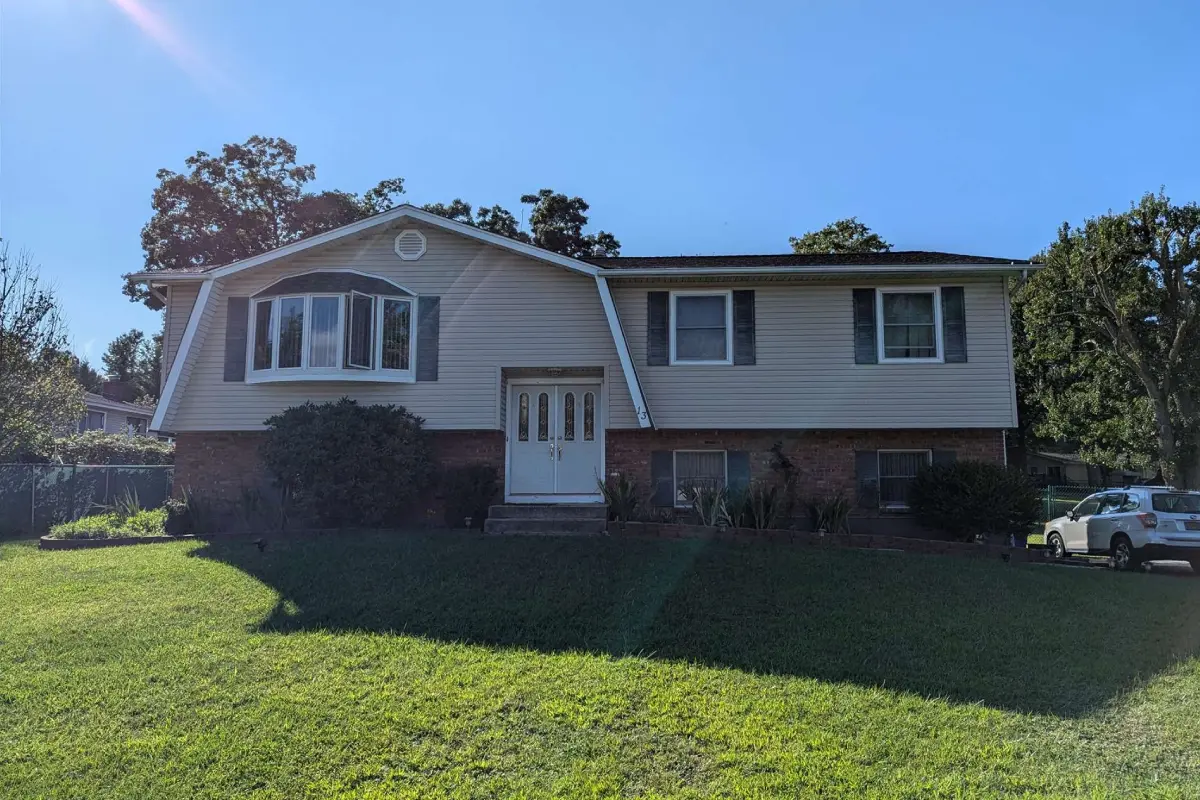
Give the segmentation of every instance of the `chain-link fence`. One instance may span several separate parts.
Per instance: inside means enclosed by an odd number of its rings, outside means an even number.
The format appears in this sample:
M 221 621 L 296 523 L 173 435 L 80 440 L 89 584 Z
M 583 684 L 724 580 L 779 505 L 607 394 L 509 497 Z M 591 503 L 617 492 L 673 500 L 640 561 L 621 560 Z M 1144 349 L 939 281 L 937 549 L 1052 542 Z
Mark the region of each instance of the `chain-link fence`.
M 1064 515 L 1082 500 L 1091 494 L 1104 490 L 1100 487 L 1072 485 L 1068 486 L 1047 486 L 1044 490 L 1044 522 Z
M 101 506 L 109 505 L 127 493 L 136 494 L 139 503 L 146 508 L 158 508 L 170 495 L 173 472 L 173 466 L 16 464 L 0 464 L 0 539 L 45 534 L 52 525 L 81 517 Z

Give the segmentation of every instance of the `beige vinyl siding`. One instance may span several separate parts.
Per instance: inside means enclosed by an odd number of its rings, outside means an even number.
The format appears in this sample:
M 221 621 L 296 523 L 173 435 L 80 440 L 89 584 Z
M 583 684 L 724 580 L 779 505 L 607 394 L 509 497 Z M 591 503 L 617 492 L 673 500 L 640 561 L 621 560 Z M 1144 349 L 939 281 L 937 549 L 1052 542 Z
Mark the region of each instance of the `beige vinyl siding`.
M 646 366 L 647 292 L 672 286 L 609 282 L 656 428 L 934 428 L 1009 427 L 1016 425 L 1003 279 L 985 281 L 944 280 L 945 285 L 964 285 L 969 362 L 958 364 L 854 364 L 852 289 L 863 284 L 795 283 L 774 282 L 751 286 L 690 286 L 686 288 L 754 288 L 756 292 L 756 366 Z
M 181 382 L 177 407 L 163 425 L 171 431 L 259 430 L 267 417 L 306 400 L 320 402 L 348 396 L 366 403 L 396 403 L 425 418 L 430 429 L 494 429 L 502 426 L 500 368 L 541 367 L 606 367 L 616 413 L 633 419 L 632 406 L 593 278 L 514 254 L 435 228 L 403 221 L 390 229 L 304 253 L 284 262 L 266 265 L 218 281 L 219 297 L 211 304 L 211 322 L 185 382 Z M 412 384 L 325 382 L 247 384 L 223 381 L 224 339 L 228 296 L 250 296 L 281 277 L 314 269 L 352 269 L 389 279 L 417 294 L 440 296 L 439 380 Z M 427 237 L 427 253 L 417 261 L 402 261 L 393 250 L 395 234 L 407 227 L 418 227 Z
M 161 383 L 165 384 L 166 378 L 169 373 L 179 346 L 201 284 L 171 284 L 167 291 L 168 303 L 166 308 L 164 322 L 163 361 Z

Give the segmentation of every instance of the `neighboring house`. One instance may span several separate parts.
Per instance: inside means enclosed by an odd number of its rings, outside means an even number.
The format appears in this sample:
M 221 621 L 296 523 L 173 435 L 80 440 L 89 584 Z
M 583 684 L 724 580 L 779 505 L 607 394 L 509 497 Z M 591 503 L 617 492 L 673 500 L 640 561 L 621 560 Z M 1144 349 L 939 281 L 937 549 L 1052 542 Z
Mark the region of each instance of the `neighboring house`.
M 109 433 L 120 433 L 130 435 L 149 435 L 150 425 L 153 414 L 153 409 L 131 403 L 120 401 L 85 391 L 84 398 L 86 411 L 78 424 L 78 431 L 99 430 Z
M 1157 474 L 1155 470 L 1113 470 L 1086 463 L 1075 454 L 1044 452 L 1037 452 L 1026 455 L 1026 466 L 1030 476 L 1034 481 L 1042 485 L 1117 486 L 1143 484 L 1154 478 Z
M 166 302 L 164 361 L 167 376 L 151 429 L 176 436 L 176 484 L 230 496 L 264 478 L 257 454 L 266 418 L 298 403 L 352 397 L 364 403 L 397 403 L 424 418 L 442 463 L 488 462 L 500 469 L 507 502 L 599 501 L 597 479 L 621 471 L 636 480 L 657 506 L 679 505 L 686 486 L 715 483 L 737 486 L 771 477 L 772 446 L 779 442 L 799 470 L 801 496 L 851 495 L 863 513 L 903 510 L 909 481 L 924 464 L 960 458 L 1004 461 L 1003 429 L 1016 426 L 1016 412 L 1006 279 L 1038 267 L 1030 262 L 926 252 L 824 256 L 790 255 L 572 259 L 405 206 L 258 256 L 207 270 L 142 273 L 133 276 Z

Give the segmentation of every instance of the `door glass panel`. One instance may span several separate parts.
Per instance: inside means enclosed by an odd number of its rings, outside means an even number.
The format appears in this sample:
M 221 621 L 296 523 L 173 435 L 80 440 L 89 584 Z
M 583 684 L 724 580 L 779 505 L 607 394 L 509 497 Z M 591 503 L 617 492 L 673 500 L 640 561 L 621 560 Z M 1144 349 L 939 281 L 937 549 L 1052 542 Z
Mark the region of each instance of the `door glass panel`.
M 547 441 L 549 430 L 548 416 L 549 406 L 549 395 L 544 392 L 539 395 L 538 402 L 538 441 Z
M 575 441 L 575 394 L 572 392 L 567 392 L 564 397 L 564 441 Z
M 584 394 L 583 410 L 583 437 L 585 441 L 593 441 L 595 438 L 595 398 L 593 392 L 588 392 Z
M 529 397 L 528 393 L 521 392 L 519 398 L 518 441 L 529 441 Z

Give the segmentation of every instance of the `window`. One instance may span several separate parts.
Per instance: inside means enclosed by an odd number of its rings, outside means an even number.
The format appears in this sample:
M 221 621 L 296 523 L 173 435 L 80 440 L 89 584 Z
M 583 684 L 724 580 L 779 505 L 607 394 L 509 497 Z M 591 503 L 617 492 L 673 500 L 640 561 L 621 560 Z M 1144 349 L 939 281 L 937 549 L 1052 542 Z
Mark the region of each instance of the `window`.
M 1095 514 L 1101 502 L 1102 495 L 1096 495 L 1086 498 L 1077 505 L 1073 510 L 1076 516 L 1080 517 Z
M 250 368 L 248 382 L 280 380 L 360 380 L 411 381 L 415 379 L 415 298 L 352 293 L 291 295 L 254 301 L 251 309 L 249 353 Z
M 1062 467 L 1058 465 L 1055 465 L 1047 467 L 1047 477 L 1051 480 L 1057 483 L 1062 481 Z
M 940 362 L 942 358 L 942 349 L 940 289 L 877 289 L 877 315 L 880 320 L 878 340 L 880 362 Z
M 731 364 L 733 347 L 732 298 L 730 291 L 704 292 L 671 292 L 671 353 L 670 364 Z
M 142 417 L 126 417 L 126 429 L 128 435 L 144 435 L 146 432 L 146 420 Z
M 1200 495 L 1194 494 L 1172 493 L 1156 493 L 1151 496 L 1152 508 L 1156 511 L 1165 513 L 1186 514 L 1200 514 Z
M 519 396 L 518 441 L 529 441 L 529 393 L 522 392 Z
M 685 507 L 690 505 L 690 494 L 703 489 L 722 488 L 727 485 L 727 463 L 725 451 L 674 451 L 674 479 L 676 490 L 676 506 Z
M 878 451 L 879 496 L 881 508 L 891 510 L 904 510 L 908 508 L 908 495 L 913 480 L 921 470 L 930 465 L 933 454 L 927 449 L 914 451 Z
M 90 430 L 99 430 L 103 431 L 105 428 L 106 416 L 105 412 L 99 411 L 92 411 L 88 410 L 80 421 L 79 426 L 79 431 L 84 432 Z
M 1125 497 L 1124 493 L 1114 493 L 1112 494 L 1104 495 L 1101 500 L 1097 514 L 1105 514 L 1117 512 L 1124 503 Z

